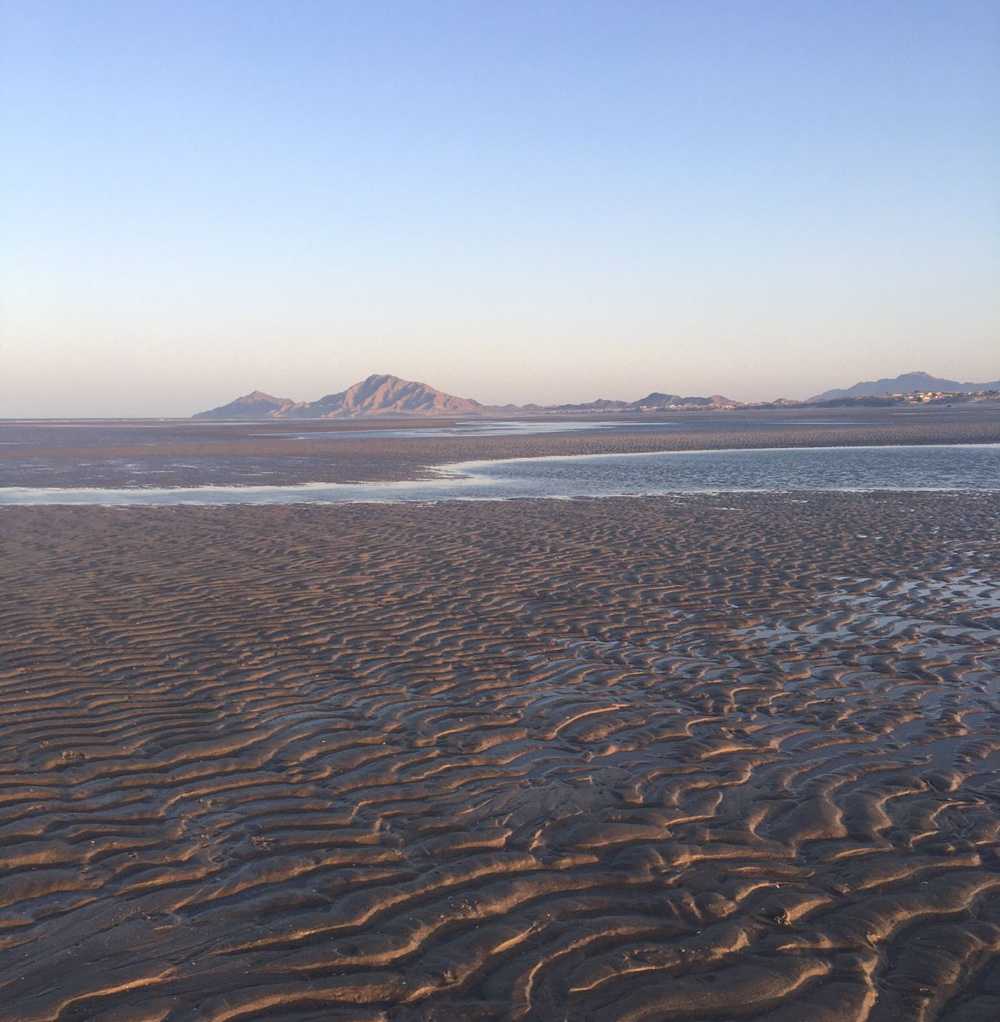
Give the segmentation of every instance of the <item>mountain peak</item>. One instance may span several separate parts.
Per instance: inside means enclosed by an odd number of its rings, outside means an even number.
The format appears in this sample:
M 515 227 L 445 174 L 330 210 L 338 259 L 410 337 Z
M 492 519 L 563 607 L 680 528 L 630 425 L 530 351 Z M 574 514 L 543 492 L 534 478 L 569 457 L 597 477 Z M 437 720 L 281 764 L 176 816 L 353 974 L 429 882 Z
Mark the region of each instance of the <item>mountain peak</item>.
M 296 414 L 329 418 L 381 415 L 386 416 L 472 414 L 481 407 L 478 402 L 445 393 L 421 382 L 409 381 L 391 374 L 373 374 L 342 392 L 324 397 Z
M 290 399 L 277 397 L 259 390 L 255 390 L 225 405 L 197 414 L 195 418 L 215 418 L 224 419 L 231 418 L 254 419 L 279 417 L 296 403 Z

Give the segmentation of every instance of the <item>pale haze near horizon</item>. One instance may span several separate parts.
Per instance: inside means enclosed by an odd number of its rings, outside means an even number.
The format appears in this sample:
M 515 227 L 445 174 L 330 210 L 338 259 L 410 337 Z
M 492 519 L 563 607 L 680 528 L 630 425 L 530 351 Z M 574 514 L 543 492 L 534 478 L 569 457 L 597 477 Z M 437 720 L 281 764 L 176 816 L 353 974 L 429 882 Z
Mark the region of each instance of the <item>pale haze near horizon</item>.
M 310 401 L 375 372 L 390 372 L 488 403 L 634 399 L 652 390 L 758 399 L 793 397 L 915 369 L 973 382 L 1000 378 L 1000 166 L 996 110 L 1000 6 L 992 2 L 916 3 L 342 3 L 31 3 L 0 0 L 0 210 L 0 416 L 188 415 L 254 389 Z

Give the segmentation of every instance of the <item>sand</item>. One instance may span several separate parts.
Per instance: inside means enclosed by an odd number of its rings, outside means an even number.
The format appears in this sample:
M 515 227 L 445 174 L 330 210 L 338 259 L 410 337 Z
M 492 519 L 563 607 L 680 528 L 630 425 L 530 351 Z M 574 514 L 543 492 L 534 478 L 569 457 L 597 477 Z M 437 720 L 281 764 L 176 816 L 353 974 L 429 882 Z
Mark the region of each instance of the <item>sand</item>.
M 130 509 L 0 509 L 0 1011 L 3 1022 L 303 1020 L 759 1020 L 987 1022 L 1000 1016 L 1000 495 L 886 494 L 730 496 L 398 506 Z

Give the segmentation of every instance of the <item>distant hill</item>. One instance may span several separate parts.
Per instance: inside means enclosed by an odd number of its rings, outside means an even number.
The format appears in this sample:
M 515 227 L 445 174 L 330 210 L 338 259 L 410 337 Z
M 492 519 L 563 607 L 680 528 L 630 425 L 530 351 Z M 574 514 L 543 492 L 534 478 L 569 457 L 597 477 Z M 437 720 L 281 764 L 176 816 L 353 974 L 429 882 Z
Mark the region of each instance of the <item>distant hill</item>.
M 290 413 L 290 417 L 319 418 L 351 418 L 373 416 L 429 416 L 477 414 L 482 407 L 479 402 L 445 393 L 423 383 L 405 380 L 389 374 L 375 374 L 341 392 L 329 395 L 314 402 L 296 406 Z
M 680 407 L 704 407 L 709 408 L 732 407 L 741 403 L 719 394 L 707 396 L 683 396 L 654 392 L 631 404 L 639 411 L 659 410 Z
M 983 391 L 1000 389 L 1000 381 L 981 383 L 969 383 L 935 377 L 925 372 L 909 372 L 893 378 L 886 378 L 874 381 L 864 381 L 844 389 L 832 389 L 810 398 L 809 402 L 814 403 L 845 399 L 873 397 L 883 397 L 895 394 L 908 394 L 920 391 L 941 391 L 955 393 L 973 393 Z
M 197 414 L 194 418 L 231 419 L 257 419 L 282 417 L 297 403 L 290 399 L 279 398 L 261 391 L 256 390 L 225 405 Z
M 734 407 L 739 404 L 723 396 L 691 397 L 654 392 L 636 401 L 601 399 L 586 403 L 549 406 L 527 405 L 486 406 L 474 400 L 448 394 L 422 383 L 405 380 L 389 374 L 373 375 L 341 392 L 328 395 L 312 402 L 298 402 L 255 391 L 224 405 L 196 414 L 195 418 L 220 419 L 331 419 L 373 417 L 465 416 L 551 412 L 585 413 L 658 411 L 681 408 L 711 408 Z
M 739 403 L 721 395 L 703 396 L 685 396 L 654 392 L 645 397 L 631 402 L 622 400 L 602 399 L 580 404 L 566 404 L 547 407 L 541 410 L 563 412 L 640 412 L 661 411 L 674 409 L 713 408 L 736 407 Z
M 375 374 L 341 392 L 329 394 L 315 401 L 305 402 L 279 397 L 257 390 L 218 407 L 196 414 L 194 418 L 225 420 L 295 419 L 349 419 L 369 417 L 464 417 L 555 413 L 588 415 L 763 407 L 802 407 L 808 404 L 843 404 L 874 405 L 893 404 L 893 395 L 907 395 L 919 392 L 939 392 L 969 394 L 1000 390 L 1000 380 L 985 383 L 963 382 L 936 377 L 924 372 L 911 372 L 896 377 L 858 383 L 849 388 L 828 390 L 803 402 L 784 400 L 747 405 L 722 395 L 688 396 L 655 391 L 634 401 L 602 398 L 587 402 L 552 405 L 485 405 L 472 399 L 447 394 L 424 383 L 410 381 L 388 374 Z
M 276 398 L 258 391 L 211 410 L 199 413 L 195 418 L 228 419 L 285 418 L 336 419 L 342 418 L 471 415 L 479 414 L 483 408 L 480 402 L 447 394 L 422 383 L 404 380 L 390 374 L 375 374 L 341 392 L 330 394 L 313 402 L 299 402 Z

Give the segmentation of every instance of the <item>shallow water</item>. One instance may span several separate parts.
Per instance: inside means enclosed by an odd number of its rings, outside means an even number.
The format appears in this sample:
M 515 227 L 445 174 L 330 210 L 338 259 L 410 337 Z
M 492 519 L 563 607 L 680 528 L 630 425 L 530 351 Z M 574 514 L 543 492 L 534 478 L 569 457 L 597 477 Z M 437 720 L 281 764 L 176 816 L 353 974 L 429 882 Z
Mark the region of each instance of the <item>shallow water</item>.
M 802 448 L 569 456 L 468 462 L 447 466 L 436 478 L 422 481 L 351 484 L 310 483 L 296 486 L 209 486 L 189 488 L 144 488 L 112 489 L 0 487 L 0 505 L 65 504 L 100 505 L 249 504 L 364 501 L 387 502 L 468 499 L 558 498 L 738 491 L 961 490 L 1000 490 L 1000 444 L 968 445 Z

